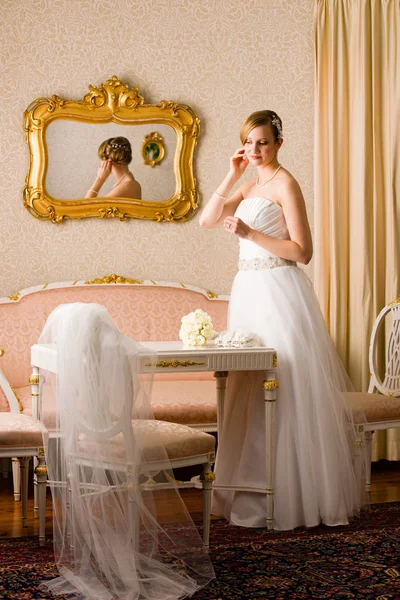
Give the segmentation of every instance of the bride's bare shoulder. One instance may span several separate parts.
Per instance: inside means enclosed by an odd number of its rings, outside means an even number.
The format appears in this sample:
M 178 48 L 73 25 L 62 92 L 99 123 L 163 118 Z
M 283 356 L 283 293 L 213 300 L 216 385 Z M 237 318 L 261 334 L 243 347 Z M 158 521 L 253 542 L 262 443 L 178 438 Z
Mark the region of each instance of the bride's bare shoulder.
M 277 177 L 277 182 L 278 184 L 286 189 L 289 189 L 293 191 L 296 190 L 300 190 L 300 186 L 298 182 L 294 176 L 287 169 L 283 168 L 280 171 L 279 175 L 280 175 L 278 179 Z
M 279 179 L 276 182 L 275 192 L 278 199 L 278 203 L 282 206 L 289 206 L 294 203 L 295 204 L 304 203 L 303 193 L 299 184 L 295 177 L 286 169 L 281 169 L 282 172 Z

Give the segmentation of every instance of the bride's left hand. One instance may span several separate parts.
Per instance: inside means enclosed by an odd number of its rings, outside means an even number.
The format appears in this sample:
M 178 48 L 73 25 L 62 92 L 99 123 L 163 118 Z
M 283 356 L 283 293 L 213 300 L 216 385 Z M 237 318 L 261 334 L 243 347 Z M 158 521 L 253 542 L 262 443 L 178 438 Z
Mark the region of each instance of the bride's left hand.
M 252 229 L 239 218 L 231 216 L 227 216 L 224 221 L 224 228 L 227 232 L 235 235 L 240 238 L 246 239 L 251 237 Z

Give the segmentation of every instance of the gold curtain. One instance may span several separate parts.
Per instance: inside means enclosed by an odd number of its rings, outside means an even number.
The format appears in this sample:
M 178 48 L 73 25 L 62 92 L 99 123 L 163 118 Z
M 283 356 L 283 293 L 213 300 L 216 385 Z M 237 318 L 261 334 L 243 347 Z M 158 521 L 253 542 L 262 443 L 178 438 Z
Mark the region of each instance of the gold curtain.
M 369 382 L 368 354 L 370 334 L 374 320 L 384 305 L 399 296 L 400 243 L 399 238 L 400 210 L 400 0 L 316 0 L 315 5 L 315 224 L 315 287 L 329 330 L 356 390 L 367 391 Z M 376 435 L 374 458 L 400 459 L 400 430 Z

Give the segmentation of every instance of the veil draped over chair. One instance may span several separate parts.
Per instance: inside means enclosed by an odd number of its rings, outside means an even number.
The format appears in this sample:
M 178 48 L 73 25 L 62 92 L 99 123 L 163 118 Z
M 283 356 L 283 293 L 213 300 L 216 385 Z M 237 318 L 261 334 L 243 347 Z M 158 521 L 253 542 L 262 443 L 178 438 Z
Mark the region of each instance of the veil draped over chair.
M 72 598 L 94 600 L 169 600 L 188 597 L 214 577 L 212 566 L 196 528 L 173 482 L 172 473 L 168 473 L 168 460 L 165 448 L 153 434 L 151 426 L 153 419 L 150 403 L 152 376 L 150 365 L 155 365 L 155 358 L 146 348 L 120 333 L 104 307 L 94 304 L 75 303 L 60 306 L 51 313 L 39 339 L 40 344 L 57 344 L 57 376 L 41 371 L 42 394 L 46 398 L 54 394 L 56 401 L 57 435 L 48 440 L 46 450 L 49 480 L 53 498 L 54 541 L 55 556 L 61 577 L 43 583 L 55 594 L 72 594 Z M 152 466 L 156 461 L 167 467 L 157 474 Z M 148 374 L 140 374 L 139 365 L 148 365 Z M 152 484 L 154 476 L 157 482 L 160 477 L 164 485 Z

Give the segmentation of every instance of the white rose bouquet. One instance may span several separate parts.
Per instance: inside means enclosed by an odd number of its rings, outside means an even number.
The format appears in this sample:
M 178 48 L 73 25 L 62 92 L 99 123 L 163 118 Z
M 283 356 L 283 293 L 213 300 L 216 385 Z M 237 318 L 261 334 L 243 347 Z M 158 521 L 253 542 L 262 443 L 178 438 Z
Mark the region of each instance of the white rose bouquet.
M 197 309 L 181 318 L 181 323 L 182 323 L 179 334 L 180 338 L 186 346 L 202 346 L 215 337 L 216 333 L 213 328 L 213 324 L 210 315 L 201 309 Z

